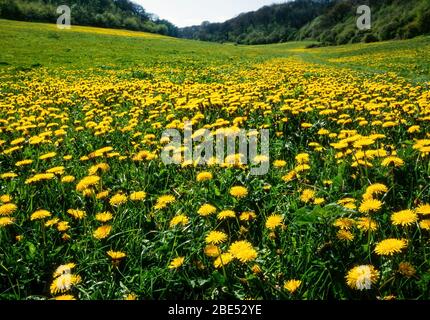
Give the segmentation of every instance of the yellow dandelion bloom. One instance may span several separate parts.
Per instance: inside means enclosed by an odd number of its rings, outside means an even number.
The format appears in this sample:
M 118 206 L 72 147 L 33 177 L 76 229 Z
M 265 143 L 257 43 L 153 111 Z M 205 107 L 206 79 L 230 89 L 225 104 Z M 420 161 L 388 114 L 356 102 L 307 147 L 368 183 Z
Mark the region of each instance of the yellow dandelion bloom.
M 248 241 L 236 241 L 230 246 L 229 251 L 233 256 L 235 258 L 239 260 L 243 263 L 245 263 L 256 259 L 258 254 L 257 253 L 257 252 Z
M 177 257 L 173 259 L 169 265 L 168 269 L 176 269 L 180 267 L 184 264 L 185 258 L 186 257 Z
M 378 225 L 377 222 L 368 217 L 360 217 L 359 219 L 358 217 L 356 224 L 357 224 L 357 228 L 363 231 L 375 231 L 378 229 Z
M 0 206 L 0 216 L 9 216 L 13 214 L 18 208 L 15 204 L 9 203 L 5 204 Z
M 146 192 L 142 191 L 137 191 L 139 192 L 134 192 L 130 194 L 130 200 L 133 201 L 141 201 L 145 199 L 147 195 Z
M 69 222 L 65 221 L 61 221 L 57 223 L 57 230 L 61 232 L 64 232 L 70 229 Z
M 273 166 L 276 168 L 282 168 L 286 166 L 287 164 L 287 162 L 283 160 L 276 160 L 273 162 Z
M 337 238 L 340 240 L 348 241 L 352 241 L 354 238 L 354 236 L 351 231 L 347 230 L 339 230 L 337 234 Z
M 283 225 L 283 221 L 284 219 L 282 215 L 271 215 L 271 216 L 267 218 L 265 225 L 267 229 L 272 230 L 276 229 L 278 227 Z
M 126 257 L 126 253 L 119 251 L 115 251 L 111 250 L 107 252 L 107 255 L 113 260 L 120 260 L 125 258 Z
M 334 221 L 333 226 L 337 227 L 344 230 L 350 230 L 355 224 L 355 220 L 350 218 L 339 218 Z
M 227 252 L 228 253 L 223 253 L 218 256 L 214 262 L 214 266 L 217 270 L 218 269 L 227 265 L 234 259 L 234 257 L 231 253 Z
M 55 279 L 53 281 L 50 287 L 51 294 L 55 294 L 71 290 L 72 287 L 80 282 L 81 282 L 81 280 L 80 276 L 66 273 L 62 275 Z
M 397 212 L 393 213 L 391 216 L 391 220 L 393 224 L 393 225 L 408 226 L 412 225 L 418 221 L 418 216 L 413 210 L 407 209 L 409 210 L 404 210 Z
M 199 182 L 208 181 L 213 179 L 213 177 L 212 173 L 208 172 L 202 172 L 197 175 L 196 180 Z
M 112 226 L 108 225 L 104 225 L 99 227 L 93 233 L 94 238 L 99 239 L 99 240 L 104 239 L 107 237 L 108 237 L 112 230 Z
M 127 196 L 123 194 L 119 193 L 118 193 L 111 198 L 109 202 L 111 206 L 119 206 L 126 203 L 127 201 Z
M 419 214 L 426 215 L 430 215 L 430 204 L 421 204 L 416 210 L 417 213 Z
M 166 206 L 172 203 L 176 200 L 174 196 L 170 195 L 163 195 L 158 198 L 156 203 L 154 207 L 156 209 L 162 209 L 168 207 Z
M 92 186 L 96 185 L 100 182 L 101 178 L 98 176 L 88 176 L 86 177 L 85 177 L 77 184 L 76 189 L 78 192 L 82 192 L 83 190 L 87 189 Z
M 103 191 L 96 194 L 96 199 L 99 200 L 107 198 L 109 194 L 109 191 Z
M 383 165 L 381 166 L 387 167 L 391 165 L 392 165 L 395 167 L 400 167 L 404 165 L 404 161 L 401 158 L 393 156 L 389 156 L 384 159 L 381 164 Z
M 353 289 L 362 291 L 371 289 L 372 285 L 376 283 L 379 279 L 380 272 L 371 265 L 360 265 L 350 270 L 346 276 L 347 285 Z
M 178 225 L 186 226 L 189 222 L 189 220 L 187 216 L 183 214 L 181 214 L 172 218 L 172 220 L 170 222 L 170 227 L 172 228 Z
M 10 203 L 12 201 L 12 197 L 9 195 L 4 195 L 0 196 L 0 202 L 4 203 L 7 204 L 5 203 Z
M 66 212 L 74 218 L 80 220 L 85 218 L 86 216 L 86 212 L 81 210 L 74 209 L 70 209 Z
M 109 221 L 113 219 L 113 217 L 112 213 L 108 212 L 104 212 L 96 214 L 95 219 L 100 222 L 104 223 Z
M 230 195 L 237 198 L 243 198 L 247 196 L 248 195 L 248 191 L 247 188 L 240 186 L 235 186 L 230 189 Z
M 241 213 L 239 219 L 242 221 L 248 221 L 252 220 L 256 218 L 256 216 L 255 212 L 252 212 L 249 211 Z
M 236 218 L 236 213 L 234 211 L 230 210 L 224 210 L 220 212 L 217 217 L 220 220 L 224 220 L 230 218 Z
M 15 219 L 10 217 L 0 217 L 0 227 L 4 227 L 10 225 L 14 223 Z
M 206 256 L 215 258 L 219 256 L 221 254 L 220 249 L 218 246 L 212 244 L 208 244 L 204 249 L 204 252 Z
M 53 299 L 60 301 L 69 301 L 76 300 L 76 298 L 72 295 L 61 295 L 56 297 Z
M 288 291 L 292 294 L 293 294 L 298 290 L 302 283 L 302 281 L 294 279 L 287 281 L 284 284 L 284 289 Z
M 311 189 L 306 189 L 302 191 L 300 198 L 301 201 L 305 203 L 309 203 L 315 196 L 315 191 Z
M 227 241 L 227 234 L 223 233 L 225 232 L 215 231 L 211 231 L 206 237 L 205 241 L 209 244 L 219 244 L 224 242 Z
M 204 216 L 208 216 L 215 213 L 217 209 L 213 206 L 209 204 L 205 204 L 201 206 L 198 211 L 197 211 L 199 215 Z
M 419 224 L 421 229 L 426 230 L 430 230 L 430 219 L 426 219 L 421 221 L 420 222 Z
M 375 212 L 381 209 L 382 207 L 382 203 L 380 200 L 374 199 L 367 199 L 369 200 L 365 200 L 360 204 L 359 211 L 359 212 L 364 213 L 368 213 Z
M 407 240 L 405 239 L 386 239 L 376 244 L 375 250 L 374 251 L 379 255 L 393 255 L 396 253 L 400 253 L 403 249 L 407 247 Z
M 73 176 L 69 176 L 71 175 L 62 177 L 61 182 L 64 183 L 71 183 L 75 181 L 75 177 Z
M 64 274 L 68 274 L 72 272 L 70 271 L 77 266 L 76 265 L 75 263 L 66 263 L 68 264 L 61 265 L 54 271 L 53 276 L 55 278 L 59 276 Z
M 56 156 L 56 152 L 51 152 L 40 156 L 39 159 L 42 160 L 50 159 Z
M 299 164 L 305 164 L 309 163 L 310 158 L 309 154 L 305 153 L 302 153 L 298 154 L 295 158 L 295 159 L 298 165 Z
M 49 211 L 45 210 L 37 210 L 31 215 L 30 219 L 31 221 L 38 220 L 39 220 L 50 217 L 51 215 L 51 213 Z

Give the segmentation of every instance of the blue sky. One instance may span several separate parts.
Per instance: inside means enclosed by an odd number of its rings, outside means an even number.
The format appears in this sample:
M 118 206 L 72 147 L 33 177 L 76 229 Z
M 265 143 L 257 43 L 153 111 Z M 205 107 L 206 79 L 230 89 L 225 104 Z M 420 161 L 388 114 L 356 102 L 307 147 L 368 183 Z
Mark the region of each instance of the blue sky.
M 146 11 L 155 14 L 161 18 L 166 19 L 180 27 L 200 24 L 204 21 L 218 22 L 222 22 L 231 18 L 243 12 L 253 11 L 265 5 L 276 3 L 287 2 L 284 0 L 133 0 L 143 6 Z

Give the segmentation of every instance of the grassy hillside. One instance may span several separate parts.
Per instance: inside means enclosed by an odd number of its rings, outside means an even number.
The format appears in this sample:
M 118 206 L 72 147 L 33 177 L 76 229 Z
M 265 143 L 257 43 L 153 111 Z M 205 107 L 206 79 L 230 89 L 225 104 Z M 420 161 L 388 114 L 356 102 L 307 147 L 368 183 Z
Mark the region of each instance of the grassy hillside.
M 70 0 L 66 1 L 58 0 L 0 0 L 0 18 L 26 21 L 39 22 L 55 23 L 60 15 L 57 12 L 57 8 L 63 5 L 67 5 L 71 11 L 71 24 L 78 25 L 123 29 L 143 31 L 167 35 L 176 36 L 178 28 L 168 21 L 156 18 L 153 14 L 147 13 L 143 7 L 129 0 Z
M 236 46 L 177 39 L 145 33 L 85 27 L 60 30 L 54 25 L 0 20 L 0 267 L 0 300 L 95 299 L 355 299 L 376 300 L 429 299 L 430 165 L 429 36 L 406 40 L 305 50 L 309 42 L 256 46 Z M 241 129 L 261 142 L 262 129 L 268 129 L 270 153 L 247 159 L 238 149 L 231 157 L 214 158 L 200 166 L 198 154 L 189 162 L 183 154 L 197 145 L 206 128 L 208 142 L 214 135 L 226 139 Z M 190 121 L 194 132 L 191 148 L 164 137 L 165 129 L 177 129 L 182 137 Z M 257 177 L 250 169 L 267 163 L 268 173 Z M 161 158 L 167 150 L 178 163 L 167 165 Z

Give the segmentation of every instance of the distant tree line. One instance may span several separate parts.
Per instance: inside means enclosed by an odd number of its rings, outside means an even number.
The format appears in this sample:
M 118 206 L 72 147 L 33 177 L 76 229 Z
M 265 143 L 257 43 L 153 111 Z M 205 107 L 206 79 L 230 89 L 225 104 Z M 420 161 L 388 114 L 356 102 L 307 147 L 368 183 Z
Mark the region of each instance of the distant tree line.
M 330 2 L 329 0 L 297 0 L 283 4 L 276 4 L 269 6 L 265 6 L 254 12 L 243 13 L 238 16 L 223 23 L 210 23 L 206 22 L 199 26 L 188 27 L 181 29 L 181 36 L 186 38 L 210 41 L 225 42 L 235 42 L 241 44 L 261 44 L 283 42 L 295 39 L 300 28 L 307 24 L 320 15 Z
M 266 6 L 256 11 L 242 14 L 223 23 L 211 23 L 205 22 L 199 26 L 188 27 L 180 29 L 180 36 L 191 39 L 221 42 L 234 42 L 240 44 L 261 44 L 282 42 L 294 40 L 316 40 L 324 44 L 343 44 L 357 42 L 370 42 L 382 40 L 410 38 L 430 32 L 430 0 L 296 0 L 291 2 Z M 357 9 L 358 5 L 369 5 L 372 11 L 372 28 L 368 31 L 361 31 L 356 27 Z
M 68 5 L 72 10 L 71 20 L 72 24 L 79 25 L 93 26 L 111 28 L 117 28 L 149 32 L 172 36 L 178 36 L 178 28 L 168 21 L 159 19 L 155 16 L 147 13 L 143 7 L 128 0 L 27 0 L 0 0 L 0 18 L 28 21 L 41 22 L 56 22 L 59 15 L 56 11 L 57 7 L 61 5 Z

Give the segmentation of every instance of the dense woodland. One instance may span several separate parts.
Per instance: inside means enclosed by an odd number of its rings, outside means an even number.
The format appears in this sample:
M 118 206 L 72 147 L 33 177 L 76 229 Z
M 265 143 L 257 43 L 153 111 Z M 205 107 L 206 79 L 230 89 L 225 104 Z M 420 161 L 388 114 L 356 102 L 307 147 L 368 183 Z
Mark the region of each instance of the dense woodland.
M 382 40 L 411 38 L 421 34 L 430 33 L 430 0 L 297 0 L 290 2 L 266 6 L 254 12 L 245 13 L 223 23 L 204 23 L 199 26 L 188 27 L 181 30 L 181 35 L 186 38 L 222 42 L 233 42 L 241 44 L 261 44 L 283 42 L 293 40 L 316 40 L 324 44 L 342 44 L 356 42 L 370 42 Z M 372 11 L 372 29 L 368 31 L 361 31 L 356 27 L 357 7 L 364 4 L 369 5 Z
M 256 11 L 242 14 L 223 23 L 215 23 L 205 22 L 200 25 L 179 29 L 171 23 L 146 12 L 143 7 L 127 0 L 0 0 L 0 18 L 31 21 L 54 22 L 58 16 L 56 9 L 59 5 L 66 4 L 72 8 L 72 24 L 146 31 L 161 34 L 199 40 L 219 42 L 232 42 L 240 44 L 262 44 L 283 42 L 295 40 L 314 40 L 324 44 L 342 44 L 360 42 L 370 42 L 393 39 L 406 39 L 430 32 L 430 0 L 297 0 L 263 7 Z M 361 31 L 356 27 L 357 7 L 364 4 L 369 5 L 372 10 L 372 28 L 368 31 Z
M 71 7 L 72 13 L 72 24 L 112 28 L 118 28 L 156 33 L 173 36 L 178 36 L 178 28 L 168 21 L 159 19 L 155 16 L 146 12 L 143 7 L 128 0 L 28 0 L 0 0 L 0 18 L 39 22 L 55 22 L 59 16 L 56 11 L 57 7 L 61 5 L 67 5 Z

